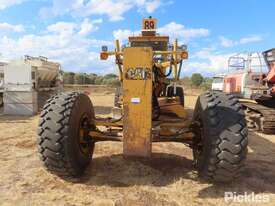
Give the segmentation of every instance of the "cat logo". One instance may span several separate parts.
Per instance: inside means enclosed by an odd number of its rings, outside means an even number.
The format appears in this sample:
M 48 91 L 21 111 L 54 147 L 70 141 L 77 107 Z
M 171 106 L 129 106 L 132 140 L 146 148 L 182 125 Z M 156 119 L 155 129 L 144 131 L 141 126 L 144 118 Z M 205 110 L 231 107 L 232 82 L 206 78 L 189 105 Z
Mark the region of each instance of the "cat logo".
M 135 68 L 129 68 L 125 75 L 125 78 L 129 80 L 144 80 L 151 79 L 151 72 L 149 68 L 146 68 L 139 67 Z

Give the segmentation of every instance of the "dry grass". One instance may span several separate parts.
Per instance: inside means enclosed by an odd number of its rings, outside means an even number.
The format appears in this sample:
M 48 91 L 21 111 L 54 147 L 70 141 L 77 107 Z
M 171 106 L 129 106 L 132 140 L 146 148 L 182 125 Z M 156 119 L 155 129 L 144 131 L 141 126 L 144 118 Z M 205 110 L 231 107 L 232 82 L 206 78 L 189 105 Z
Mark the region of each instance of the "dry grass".
M 36 131 L 38 120 L 38 116 L 27 118 L 0 116 L 0 205 L 95 205 L 99 206 L 120 205 L 149 205 L 227 205 L 224 201 L 224 191 L 247 192 L 254 192 L 258 194 L 268 194 L 271 200 L 267 205 L 275 205 L 275 136 L 270 136 L 253 133 L 249 133 L 249 152 L 245 170 L 241 177 L 233 183 L 224 185 L 215 185 L 199 180 L 192 166 L 192 151 L 183 145 L 174 143 L 155 144 L 153 148 L 154 153 L 152 159 L 126 160 L 122 157 L 122 145 L 118 143 L 97 143 L 93 161 L 81 179 L 63 180 L 45 171 L 38 158 L 36 147 Z M 104 114 L 108 112 L 113 100 L 113 95 L 106 94 L 101 91 L 93 93 L 92 97 L 96 110 Z M 193 96 L 191 100 L 186 103 L 191 107 L 197 97 Z M 235 202 L 229 205 L 240 205 Z

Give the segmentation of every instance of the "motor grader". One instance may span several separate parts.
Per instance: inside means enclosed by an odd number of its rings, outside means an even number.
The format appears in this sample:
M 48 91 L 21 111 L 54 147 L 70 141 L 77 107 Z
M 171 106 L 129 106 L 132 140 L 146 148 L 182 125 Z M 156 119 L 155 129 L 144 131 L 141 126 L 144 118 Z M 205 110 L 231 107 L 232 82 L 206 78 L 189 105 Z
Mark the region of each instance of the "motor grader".
M 191 118 L 184 106 L 184 89 L 178 84 L 183 63 L 188 57 L 187 46 L 178 44 L 176 39 L 171 46 L 168 36 L 162 36 L 156 33 L 157 20 L 151 17 L 142 20 L 142 33 L 138 36 L 131 36 L 127 45 L 122 47 L 116 39 L 114 51 L 109 51 L 107 47 L 103 45 L 100 57 L 103 61 L 113 55 L 119 72 L 119 78 L 121 82 L 121 91 L 117 94 L 113 113 L 113 117 L 103 118 L 96 117 L 92 103 L 89 97 L 83 93 L 69 92 L 59 94 L 49 99 L 44 107 L 40 117 L 38 133 L 38 148 L 41 159 L 48 170 L 61 177 L 67 176 L 78 177 L 82 174 L 92 158 L 94 147 L 103 141 L 117 141 L 123 143 L 123 156 L 128 157 L 141 157 L 149 158 L 152 154 L 152 144 L 158 142 L 177 142 L 187 145 L 193 150 L 194 164 L 200 176 L 212 181 L 230 181 L 239 175 L 246 157 L 248 140 L 246 123 L 241 106 L 235 97 L 221 92 L 207 92 L 199 96 Z

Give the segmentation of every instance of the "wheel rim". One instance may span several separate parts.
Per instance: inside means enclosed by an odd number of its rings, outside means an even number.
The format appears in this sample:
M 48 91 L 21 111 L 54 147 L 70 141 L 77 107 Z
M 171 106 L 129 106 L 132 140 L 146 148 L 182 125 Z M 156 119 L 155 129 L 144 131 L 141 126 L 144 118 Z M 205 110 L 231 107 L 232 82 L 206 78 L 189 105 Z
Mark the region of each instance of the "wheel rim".
M 92 141 L 89 136 L 89 119 L 85 114 L 81 119 L 79 127 L 78 141 L 80 150 L 82 154 L 84 154 L 86 156 L 90 156 L 91 152 L 91 147 Z

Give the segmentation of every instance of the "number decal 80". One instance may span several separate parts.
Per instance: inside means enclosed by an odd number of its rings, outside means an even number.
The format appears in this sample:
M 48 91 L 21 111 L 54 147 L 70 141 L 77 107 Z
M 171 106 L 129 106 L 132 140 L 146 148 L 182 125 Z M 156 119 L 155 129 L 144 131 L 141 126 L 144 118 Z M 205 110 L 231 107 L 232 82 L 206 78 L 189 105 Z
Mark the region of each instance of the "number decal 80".
M 154 19 L 145 19 L 143 22 L 143 29 L 146 30 L 152 30 L 156 29 L 156 20 Z

